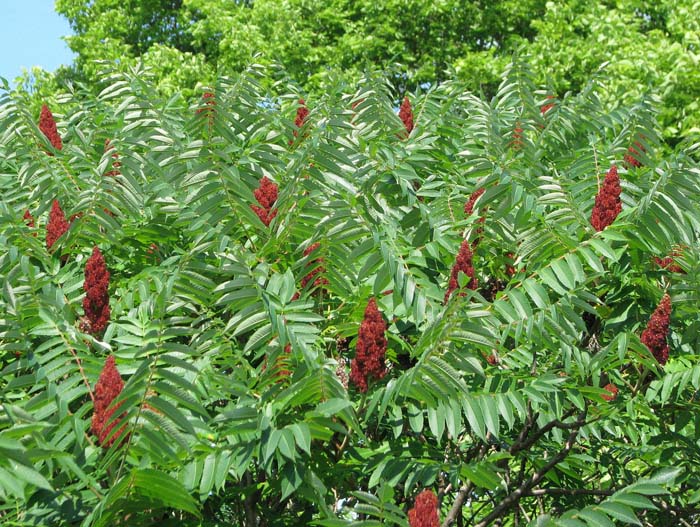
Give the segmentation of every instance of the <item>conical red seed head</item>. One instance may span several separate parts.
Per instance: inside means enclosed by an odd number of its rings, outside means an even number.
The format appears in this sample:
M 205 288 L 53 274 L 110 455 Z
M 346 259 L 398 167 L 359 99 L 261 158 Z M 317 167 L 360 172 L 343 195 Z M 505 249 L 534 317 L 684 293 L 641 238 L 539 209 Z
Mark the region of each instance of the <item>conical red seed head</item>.
M 68 231 L 70 225 L 66 219 L 64 213 L 61 208 L 58 201 L 54 199 L 49 216 L 49 220 L 47 225 L 46 238 L 46 246 L 49 251 L 58 238 L 59 238 Z
M 39 127 L 42 132 L 47 138 L 54 148 L 58 150 L 62 150 L 62 141 L 57 129 L 57 127 L 53 116 L 47 105 L 45 103 L 42 107 L 40 117 Z
M 309 114 L 309 111 L 305 104 L 304 98 L 300 98 L 298 101 L 299 106 L 298 106 L 295 118 L 295 128 L 293 131 L 294 138 L 298 136 L 299 129 L 303 127 L 306 121 Z M 289 145 L 293 145 L 294 141 L 293 139 L 289 139 Z
M 658 363 L 662 366 L 667 362 L 669 354 L 669 347 L 667 343 L 667 339 L 669 331 L 671 310 L 671 300 L 669 295 L 665 294 L 648 322 L 646 329 L 642 333 L 641 340 L 647 347 L 656 359 Z
M 350 381 L 362 392 L 366 392 L 370 379 L 379 380 L 386 374 L 385 357 L 387 346 L 387 341 L 385 334 L 387 327 L 381 313 L 378 309 L 375 299 L 371 298 L 367 306 L 358 334 L 355 357 L 351 364 Z
M 254 195 L 260 206 L 255 205 L 251 205 L 252 210 L 255 212 L 263 223 L 268 226 L 277 213 L 277 210 L 272 208 L 278 197 L 278 186 L 265 176 L 261 180 L 258 189 L 254 190 Z
M 407 135 L 410 134 L 414 127 L 414 121 L 412 109 L 410 102 L 408 97 L 404 97 L 401 105 L 399 111 L 399 117 L 403 123 L 405 127 Z
M 100 444 L 105 447 L 111 446 L 122 434 L 126 426 L 124 424 L 111 438 L 107 439 L 113 429 L 121 424 L 121 420 L 119 418 L 108 424 L 113 415 L 118 409 L 121 403 L 111 409 L 110 406 L 115 399 L 119 396 L 124 386 L 123 381 L 116 367 L 114 356 L 110 355 L 106 360 L 102 371 L 95 387 L 94 394 L 94 402 L 93 415 L 91 425 L 91 431 L 97 437 Z
M 254 191 L 255 197 L 262 207 L 269 208 L 276 202 L 278 195 L 278 186 L 270 180 L 267 176 L 263 176 L 260 182 L 259 188 Z
M 455 263 L 452 268 L 447 290 L 445 295 L 444 302 L 447 303 L 453 291 L 459 288 L 458 276 L 461 271 L 471 279 L 467 285 L 468 288 L 475 290 L 477 287 L 477 281 L 472 261 L 472 253 L 469 241 L 465 240 L 462 243 Z
M 106 327 L 109 321 L 110 315 L 109 298 L 108 291 L 110 274 L 107 269 L 103 256 L 97 247 L 94 247 L 92 255 L 88 260 L 85 267 L 85 274 L 84 289 L 86 294 L 83 300 L 83 306 L 88 324 L 87 331 L 93 335 L 100 335 Z
M 304 98 L 300 98 L 298 101 L 299 106 L 298 106 L 296 115 L 295 120 L 295 124 L 297 128 L 301 128 L 305 124 L 309 111 L 305 104 Z M 296 136 L 296 130 L 295 133 Z
M 410 527 L 439 527 L 438 499 L 431 490 L 427 489 L 417 495 L 414 505 L 414 508 L 410 509 L 408 513 Z
M 471 215 L 474 211 L 474 207 L 477 200 L 482 196 L 486 189 L 482 187 L 474 191 L 470 196 L 469 200 L 465 203 L 464 212 L 467 217 Z M 484 231 L 483 227 L 479 226 L 474 230 L 473 237 L 473 250 L 475 250 L 480 242 Z M 479 224 L 484 224 L 486 219 L 486 208 L 482 214 L 482 216 L 475 222 Z
M 596 197 L 590 220 L 592 225 L 597 231 L 601 231 L 614 222 L 622 209 L 620 197 L 621 192 L 620 181 L 618 175 L 616 166 L 613 165 L 606 175 L 603 183 Z
M 624 157 L 625 165 L 629 168 L 636 168 L 641 167 L 643 163 L 639 159 L 644 151 L 646 153 L 646 149 L 643 144 L 639 141 L 635 140 L 632 145 L 630 145 L 627 152 Z M 642 135 L 642 139 L 644 138 Z
M 473 212 L 475 203 L 481 195 L 485 192 L 485 188 L 481 187 L 473 192 L 468 200 L 465 204 L 464 208 L 464 212 L 466 216 L 470 216 Z

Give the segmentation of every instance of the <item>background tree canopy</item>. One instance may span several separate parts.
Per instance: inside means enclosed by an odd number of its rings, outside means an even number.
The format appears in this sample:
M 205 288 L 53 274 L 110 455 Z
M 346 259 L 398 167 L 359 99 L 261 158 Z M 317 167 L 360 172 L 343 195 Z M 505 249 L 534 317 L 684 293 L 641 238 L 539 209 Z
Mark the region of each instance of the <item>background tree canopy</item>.
M 620 99 L 630 103 L 651 90 L 661 98 L 662 135 L 672 143 L 700 128 L 700 69 L 698 62 L 700 39 L 699 3 L 695 0 L 630 0 L 606 1 L 568 0 L 560 2 L 528 0 L 489 2 L 458 0 L 389 0 L 381 3 L 373 0 L 268 0 L 223 2 L 218 0 L 56 0 L 57 10 L 68 18 L 75 32 L 68 42 L 78 56 L 76 66 L 79 77 L 94 83 L 99 79 L 100 66 L 92 61 L 107 60 L 131 65 L 140 58 L 155 72 L 158 87 L 167 93 L 213 82 L 214 77 L 240 71 L 253 61 L 280 62 L 290 77 L 308 91 L 318 92 L 337 75 L 354 83 L 367 68 L 392 72 L 392 80 L 400 94 L 423 83 L 434 83 L 449 78 L 459 78 L 471 89 L 493 95 L 501 73 L 515 51 L 528 55 L 537 82 L 548 84 L 554 94 L 580 90 L 604 62 L 608 63 L 605 100 L 612 105 Z

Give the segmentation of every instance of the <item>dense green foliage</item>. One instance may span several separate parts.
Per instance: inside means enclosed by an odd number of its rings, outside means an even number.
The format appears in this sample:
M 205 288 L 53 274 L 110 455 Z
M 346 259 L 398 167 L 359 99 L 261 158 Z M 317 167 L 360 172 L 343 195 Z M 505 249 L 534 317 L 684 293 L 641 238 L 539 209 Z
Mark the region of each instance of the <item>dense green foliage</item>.
M 684 152 L 664 155 L 654 113 L 647 102 L 608 111 L 600 99 L 608 88 L 594 79 L 578 94 L 555 100 L 535 89 L 530 72 L 516 65 L 489 101 L 473 95 L 459 82 L 448 82 L 413 100 L 415 128 L 407 139 L 392 106 L 396 97 L 381 80 L 364 79 L 351 95 L 333 89 L 307 102 L 311 112 L 299 133 L 293 134 L 297 97 L 288 83 L 266 87 L 269 73 L 257 66 L 212 88 L 215 96 L 191 105 L 180 98 L 161 99 L 141 70 L 104 77 L 99 96 L 64 97 L 53 107 L 64 149 L 53 150 L 24 101 L 0 92 L 0 411 L 0 523 L 11 525 L 408 526 L 406 512 L 423 487 L 440 494 L 441 521 L 458 525 L 584 526 L 698 524 L 698 435 L 700 255 L 698 245 L 700 185 L 697 163 Z M 364 393 L 344 385 L 366 304 L 374 296 L 387 325 L 389 372 Z M 94 388 L 109 354 L 125 382 L 118 418 L 127 428 L 110 449 L 100 447 L 91 427 Z M 85 332 L 83 272 L 94 245 L 100 248 L 109 271 L 110 322 L 103 336 Z M 672 297 L 670 360 L 662 368 L 639 338 L 664 291 Z M 589 222 L 600 180 L 614 163 L 622 181 L 622 213 L 600 233 Z M 465 237 L 473 242 L 477 287 L 443 301 L 454 258 Z M 277 215 L 267 228 L 250 207 L 263 175 L 278 183 Z M 48 212 L 56 198 L 72 221 L 69 229 L 48 252 L 44 242 Z M 326 284 L 299 286 L 317 257 L 322 257 Z M 679 273 L 660 268 L 653 258 L 668 255 L 680 243 Z M 478 188 L 485 188 L 471 216 L 463 213 L 465 201 Z M 623 158 L 636 141 L 641 167 L 624 166 Z M 603 386 L 611 383 L 620 391 L 614 400 Z M 32 228 L 22 216 L 27 209 L 36 220 Z M 306 257 L 303 252 L 316 241 L 320 248 Z
M 601 66 L 607 63 L 606 89 L 600 96 L 612 108 L 619 102 L 632 103 L 649 91 L 661 97 L 662 136 L 673 143 L 700 128 L 700 67 L 699 63 L 700 23 L 696 14 L 700 6 L 696 0 L 628 0 L 608 1 L 570 0 L 555 2 L 532 0 L 485 2 L 469 0 L 397 0 L 378 2 L 371 0 L 267 0 L 222 2 L 218 0 L 56 0 L 57 10 L 68 18 L 75 33 L 67 41 L 77 54 L 76 75 L 92 84 L 100 80 L 100 60 L 132 65 L 141 60 L 156 73 L 158 87 L 167 94 L 184 89 L 188 94 L 199 83 L 212 83 L 217 76 L 240 72 L 253 61 L 282 63 L 288 76 L 309 91 L 319 93 L 339 76 L 353 83 L 366 71 L 377 69 L 388 72 L 398 92 L 451 78 L 460 78 L 468 88 L 492 96 L 500 82 L 500 74 L 516 52 L 528 55 L 537 81 L 562 97 L 567 91 L 578 92 Z

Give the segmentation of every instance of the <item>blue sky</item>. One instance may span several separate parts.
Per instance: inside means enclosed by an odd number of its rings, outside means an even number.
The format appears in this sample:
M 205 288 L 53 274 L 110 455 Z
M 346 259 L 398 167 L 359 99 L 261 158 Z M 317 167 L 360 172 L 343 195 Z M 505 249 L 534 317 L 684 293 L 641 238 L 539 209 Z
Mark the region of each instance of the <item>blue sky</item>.
M 50 71 L 55 70 L 60 64 L 71 64 L 73 56 L 66 43 L 60 37 L 70 34 L 70 28 L 67 20 L 54 12 L 54 0 L 0 0 L 0 76 L 11 81 L 21 73 L 22 67 L 30 68 L 36 64 Z

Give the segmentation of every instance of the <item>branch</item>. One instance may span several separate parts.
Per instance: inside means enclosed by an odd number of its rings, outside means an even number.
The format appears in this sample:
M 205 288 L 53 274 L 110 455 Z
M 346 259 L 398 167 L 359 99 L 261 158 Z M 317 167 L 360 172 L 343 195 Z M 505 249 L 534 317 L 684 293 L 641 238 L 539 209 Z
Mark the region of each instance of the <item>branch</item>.
M 90 384 L 86 376 L 80 359 L 73 348 L 70 346 L 68 346 L 69 351 L 74 358 L 78 366 L 80 375 L 81 375 L 82 379 L 88 390 L 88 393 L 94 405 L 95 402 L 94 393 Z
M 528 496 L 532 497 L 549 495 L 556 496 L 578 496 L 582 495 L 599 496 L 612 496 L 617 491 L 613 490 L 591 489 L 578 489 L 556 488 L 541 488 L 539 489 L 532 489 L 523 493 L 523 497 Z
M 578 416 L 577 420 L 569 427 L 573 429 L 566 441 L 563 449 L 531 477 L 525 481 L 514 491 L 503 499 L 488 516 L 473 527 L 486 527 L 501 516 L 505 511 L 518 503 L 521 498 L 529 492 L 543 478 L 546 473 L 567 457 L 574 445 L 580 428 L 584 425 L 587 411 L 584 409 Z
M 472 491 L 474 487 L 473 483 L 470 481 L 461 487 L 448 514 L 443 522 L 441 527 L 449 527 L 456 519 L 460 515 L 462 506 L 467 497 Z M 478 452 L 476 459 L 482 459 L 489 447 L 488 443 L 483 443 Z M 487 440 L 490 436 L 490 432 L 487 437 Z
M 686 507 L 675 506 L 667 504 L 665 500 L 661 499 L 652 499 L 650 500 L 662 510 L 668 512 L 674 516 L 681 514 L 687 518 L 690 515 L 700 515 L 700 508 Z
M 522 450 L 526 450 L 539 440 L 543 436 L 554 428 L 565 429 L 579 429 L 581 425 L 577 425 L 578 421 L 573 423 L 565 423 L 560 420 L 556 419 L 551 421 L 531 435 L 530 437 L 522 437 L 522 433 L 516 442 L 512 444 L 509 450 L 510 454 L 513 455 Z M 574 410 L 569 410 L 564 414 L 563 419 L 567 418 L 574 414 Z
M 257 523 L 257 517 L 255 509 L 255 505 L 258 499 L 258 493 L 252 475 L 248 469 L 244 475 L 243 485 L 247 487 L 252 487 L 252 491 L 249 495 L 244 497 L 244 503 L 243 503 L 245 515 L 245 527 L 256 527 Z
M 454 523 L 458 515 L 460 514 L 463 503 L 474 487 L 473 483 L 471 481 L 461 487 L 449 512 L 442 524 L 441 527 L 448 527 Z

